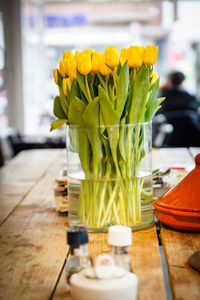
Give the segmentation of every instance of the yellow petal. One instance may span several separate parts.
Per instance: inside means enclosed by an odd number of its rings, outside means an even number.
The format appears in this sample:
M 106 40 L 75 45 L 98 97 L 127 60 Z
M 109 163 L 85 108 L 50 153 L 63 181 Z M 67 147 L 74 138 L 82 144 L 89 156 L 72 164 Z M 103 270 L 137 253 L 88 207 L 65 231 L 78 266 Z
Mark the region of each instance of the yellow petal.
M 72 51 L 66 51 L 66 49 L 63 53 L 63 59 L 72 59 L 73 58 L 73 54 Z
M 159 78 L 159 77 L 157 73 L 152 73 L 151 76 L 151 81 L 150 88 Z
M 105 63 L 112 68 L 116 67 L 119 63 L 119 55 L 117 46 L 108 46 L 105 51 Z
M 72 82 L 70 78 L 64 78 L 62 83 L 63 89 L 64 94 L 67 96 L 67 86 L 69 91 L 71 90 L 71 86 Z
M 54 80 L 57 85 L 58 83 L 58 69 L 54 69 L 53 72 Z
M 142 52 L 141 51 L 139 46 L 130 46 L 128 49 L 127 55 L 129 67 L 137 68 L 141 66 L 143 62 Z
M 85 52 L 80 53 L 77 58 L 77 68 L 80 74 L 81 73 L 82 75 L 86 75 L 91 72 L 92 68 L 92 64 L 91 55 L 90 53 L 83 51 Z
M 156 62 L 158 54 L 158 47 L 154 46 L 152 46 L 148 45 L 145 49 L 144 54 L 144 62 L 148 67 L 152 66 Z

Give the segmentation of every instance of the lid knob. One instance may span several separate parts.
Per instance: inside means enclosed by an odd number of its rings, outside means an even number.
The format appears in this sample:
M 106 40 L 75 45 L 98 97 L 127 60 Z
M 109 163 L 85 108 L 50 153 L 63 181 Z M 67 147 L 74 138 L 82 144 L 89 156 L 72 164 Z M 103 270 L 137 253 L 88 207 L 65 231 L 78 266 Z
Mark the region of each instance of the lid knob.
M 126 226 L 120 225 L 112 225 L 114 226 L 110 226 L 108 230 L 108 244 L 112 246 L 126 247 L 132 244 L 132 233 L 131 228 Z
M 195 159 L 196 167 L 200 168 L 200 153 L 196 155 Z

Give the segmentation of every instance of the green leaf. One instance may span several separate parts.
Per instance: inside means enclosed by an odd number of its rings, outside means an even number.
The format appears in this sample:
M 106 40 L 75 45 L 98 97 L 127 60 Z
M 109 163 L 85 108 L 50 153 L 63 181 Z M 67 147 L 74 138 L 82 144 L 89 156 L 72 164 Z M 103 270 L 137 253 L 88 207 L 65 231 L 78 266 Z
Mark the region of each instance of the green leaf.
M 71 101 L 69 108 L 69 117 L 70 125 L 80 125 L 80 127 L 76 126 L 77 127 L 70 127 L 70 131 L 72 143 L 74 147 L 77 151 L 79 153 L 79 157 L 81 162 L 82 168 L 87 178 L 90 176 L 90 146 L 89 141 L 87 135 L 86 128 L 83 127 L 84 123 L 82 119 L 82 114 L 85 108 L 86 108 L 86 104 L 83 101 L 76 97 L 76 98 Z
M 158 98 L 153 100 L 148 107 L 145 113 L 145 121 L 148 122 L 152 120 L 156 112 L 160 107 L 160 105 L 165 99 L 165 97 L 161 97 L 163 98 Z
M 125 150 L 126 145 L 125 134 L 126 129 L 123 125 L 125 124 L 126 115 L 121 121 L 120 123 L 121 127 L 120 125 L 119 141 L 119 147 L 120 153 L 124 160 L 125 161 L 126 161 L 126 157 Z
M 129 82 L 129 72 L 128 63 L 126 60 L 126 62 L 121 69 L 117 83 L 117 89 L 116 94 L 117 98 L 116 107 L 116 111 L 119 113 L 120 117 L 123 111 L 126 100 L 127 99 Z
M 103 87 L 107 94 L 108 94 L 108 91 L 107 86 L 105 81 L 105 77 L 98 73 L 97 74 L 97 75 L 99 79 L 101 86 Z
M 54 104 L 53 111 L 55 116 L 60 119 L 66 119 L 67 117 L 67 116 L 64 111 L 61 104 L 60 99 L 59 95 L 58 97 L 57 95 L 54 99 Z
M 106 126 L 115 125 L 119 125 L 120 117 L 118 113 L 116 112 L 112 103 L 108 97 L 104 89 L 99 85 L 99 101 L 101 108 L 103 116 L 104 121 Z
M 93 170 L 95 178 L 97 178 L 99 168 L 101 159 L 102 159 L 102 144 L 100 134 L 99 123 L 100 125 L 99 116 L 100 114 L 99 97 L 96 97 L 92 102 L 88 104 L 82 114 L 82 118 L 84 123 L 84 125 L 89 126 L 89 128 L 87 128 L 87 132 L 89 140 L 91 145 L 93 156 Z
M 108 87 L 109 93 L 109 97 L 110 99 L 114 106 L 114 102 L 113 91 L 112 86 L 114 86 L 110 83 Z
M 78 84 L 76 80 L 74 79 L 73 79 L 71 87 L 70 96 L 69 95 L 70 104 L 72 100 L 76 97 L 80 98 L 80 92 Z
M 150 87 L 148 95 L 147 106 L 147 108 L 156 97 L 158 92 L 159 86 L 159 79 Z
M 87 91 L 85 83 L 85 76 L 81 74 L 77 71 L 77 80 L 80 88 L 87 100 L 89 103 Z
M 119 140 L 119 125 L 120 118 L 118 113 L 115 110 L 113 105 L 109 99 L 104 89 L 99 85 L 99 99 L 101 110 L 103 117 L 108 134 L 110 146 L 117 174 L 119 175 L 119 166 L 117 158 L 117 148 Z M 111 126 L 113 125 L 118 125 L 118 126 Z
M 62 87 L 62 84 L 63 78 L 59 71 L 57 72 L 58 74 L 58 86 L 61 87 Z
M 52 131 L 60 127 L 64 124 L 68 123 L 68 120 L 66 119 L 59 119 L 51 123 L 51 126 L 50 131 Z
M 132 100 L 129 116 L 129 122 L 130 124 L 139 123 L 143 121 L 145 109 L 146 102 L 149 88 L 149 71 L 147 67 L 142 66 L 136 75 Z
M 81 117 L 82 113 L 86 106 L 86 104 L 81 100 L 77 97 L 75 97 L 71 102 L 69 108 L 69 119 L 70 125 L 83 125 L 83 122 Z
M 65 95 L 62 88 L 60 87 L 59 86 L 60 98 L 60 102 L 63 110 L 68 117 L 68 103 Z

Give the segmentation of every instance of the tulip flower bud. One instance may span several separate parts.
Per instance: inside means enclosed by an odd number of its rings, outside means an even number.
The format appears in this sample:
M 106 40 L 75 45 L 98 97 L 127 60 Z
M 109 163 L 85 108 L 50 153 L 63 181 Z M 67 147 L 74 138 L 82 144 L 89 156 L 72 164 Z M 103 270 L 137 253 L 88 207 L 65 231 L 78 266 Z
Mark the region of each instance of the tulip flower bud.
M 81 73 L 82 75 L 86 75 L 91 72 L 92 66 L 91 58 L 91 54 L 84 51 L 85 52 L 80 53 L 77 57 L 77 68 L 80 74 Z
M 99 66 L 99 70 L 101 74 L 105 76 L 106 75 L 110 74 L 112 71 L 106 66 L 105 61 L 105 55 L 103 53 L 99 53 L 99 59 L 100 61 Z
M 66 70 L 67 77 L 68 75 L 72 81 L 74 78 L 77 79 L 77 64 L 75 59 L 73 58 L 71 59 L 69 59 L 65 60 Z
M 66 59 L 65 61 L 64 59 L 60 61 L 59 68 L 60 74 L 61 74 L 63 78 L 65 78 L 66 72 Z
M 137 68 L 139 67 L 143 64 L 142 53 L 139 46 L 132 46 L 128 48 L 128 52 L 127 54 L 129 67 Z
M 119 55 L 117 46 L 113 46 L 113 47 L 108 46 L 105 51 L 105 62 L 108 66 L 112 68 L 116 67 L 119 63 Z
M 158 54 L 158 47 L 154 46 L 152 46 L 148 45 L 145 49 L 144 54 L 144 62 L 148 67 L 152 66 L 156 62 Z
M 58 69 L 54 69 L 53 72 L 54 80 L 57 85 L 58 83 Z
M 121 49 L 120 57 L 120 61 L 122 66 L 123 66 L 127 59 L 127 57 L 128 49 L 124 48 Z
M 92 55 L 92 72 L 96 73 L 100 72 L 100 53 L 97 51 L 95 51 Z
M 63 59 L 73 59 L 73 55 L 72 51 L 66 51 L 66 49 L 63 53 Z
M 63 87 L 63 91 L 66 96 L 67 96 L 67 86 L 69 91 L 71 90 L 71 88 L 72 82 L 70 78 L 64 78 L 62 83 Z
M 75 53 L 75 57 L 77 60 L 77 58 L 82 52 L 76 50 Z
M 159 78 L 157 73 L 152 73 L 151 76 L 151 81 L 150 88 Z
M 93 49 L 89 49 L 91 50 L 86 50 L 83 52 L 88 53 L 92 55 L 95 51 L 94 49 Z
M 138 48 L 140 48 L 140 50 L 142 57 L 142 61 L 144 61 L 144 55 L 145 47 L 143 46 Z

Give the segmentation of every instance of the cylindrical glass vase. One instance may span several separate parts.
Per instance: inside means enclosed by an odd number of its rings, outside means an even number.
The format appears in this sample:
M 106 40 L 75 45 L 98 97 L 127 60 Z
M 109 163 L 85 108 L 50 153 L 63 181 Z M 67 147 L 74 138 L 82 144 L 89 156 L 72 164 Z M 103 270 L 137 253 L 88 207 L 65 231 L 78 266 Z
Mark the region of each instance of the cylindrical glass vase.
M 67 126 L 67 161 L 68 183 L 69 213 L 69 223 L 71 227 L 82 226 L 87 227 L 89 231 L 102 232 L 107 231 L 109 225 L 120 224 L 132 227 L 133 230 L 138 230 L 152 226 L 154 223 L 153 218 L 152 195 L 152 172 L 151 168 L 152 160 L 152 123 L 144 123 L 127 125 L 101 126 L 75 126 L 71 125 Z

